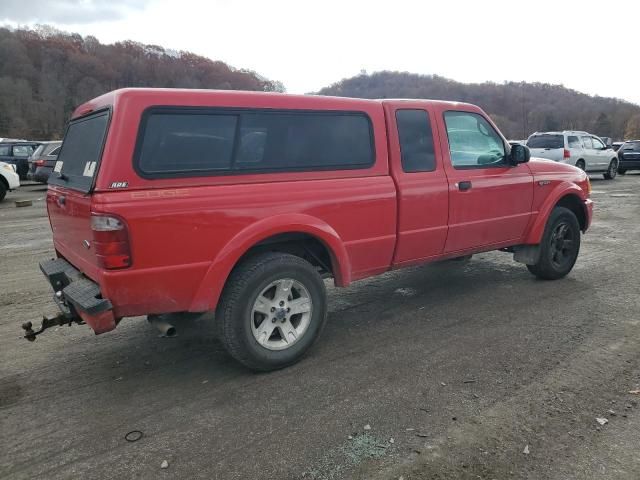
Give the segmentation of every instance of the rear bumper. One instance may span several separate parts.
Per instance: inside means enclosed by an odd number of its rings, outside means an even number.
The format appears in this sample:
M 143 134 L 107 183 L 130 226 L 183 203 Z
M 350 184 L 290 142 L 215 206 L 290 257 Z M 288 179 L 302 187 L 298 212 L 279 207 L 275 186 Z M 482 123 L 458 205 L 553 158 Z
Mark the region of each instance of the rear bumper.
M 41 262 L 39 267 L 55 291 L 54 300 L 62 312 L 70 319 L 79 317 L 85 322 L 98 334 L 113 330 L 117 324 L 112 305 L 108 299 L 102 298 L 100 287 L 94 282 L 87 278 L 78 270 L 63 258 L 58 258 Z
M 20 179 L 17 173 L 11 172 L 4 170 L 3 170 L 2 174 L 7 181 L 9 188 L 9 190 L 13 190 L 19 188 L 20 186 Z
M 44 166 L 46 167 L 37 167 L 34 173 L 30 173 L 31 180 L 41 183 L 47 183 L 50 175 L 54 168 Z

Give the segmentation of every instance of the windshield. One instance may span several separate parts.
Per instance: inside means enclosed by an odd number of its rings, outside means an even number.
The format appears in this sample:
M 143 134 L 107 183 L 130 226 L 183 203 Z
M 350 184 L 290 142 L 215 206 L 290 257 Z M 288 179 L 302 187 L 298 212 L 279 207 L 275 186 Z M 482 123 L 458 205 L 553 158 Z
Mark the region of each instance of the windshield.
M 107 111 L 72 121 L 69 125 L 61 147 L 53 173 L 49 178 L 49 183 L 87 192 L 91 189 L 101 156 L 108 123 L 109 115 Z
M 635 141 L 631 142 L 626 143 L 621 147 L 623 151 L 631 151 L 640 152 L 640 141 Z
M 541 135 L 535 135 L 529 138 L 526 145 L 530 148 L 542 148 L 555 149 L 564 148 L 564 139 L 563 135 L 554 135 L 545 134 Z

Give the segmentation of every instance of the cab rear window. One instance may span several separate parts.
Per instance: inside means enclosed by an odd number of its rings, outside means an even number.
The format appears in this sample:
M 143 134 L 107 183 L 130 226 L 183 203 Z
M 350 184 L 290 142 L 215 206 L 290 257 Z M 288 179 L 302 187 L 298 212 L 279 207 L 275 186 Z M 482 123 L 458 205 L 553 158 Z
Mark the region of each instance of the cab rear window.
M 108 125 L 109 117 L 108 110 L 103 112 L 78 119 L 71 122 L 68 127 L 55 165 L 53 174 L 49 177 L 49 183 L 71 188 L 82 191 L 87 192 L 91 189 L 97 171 L 101 156 Z
M 155 107 L 145 112 L 137 141 L 134 164 L 138 173 L 144 178 L 233 174 L 259 172 L 294 171 L 367 168 L 374 163 L 373 137 L 368 115 L 358 112 L 325 112 L 254 110 L 196 109 L 168 107 Z

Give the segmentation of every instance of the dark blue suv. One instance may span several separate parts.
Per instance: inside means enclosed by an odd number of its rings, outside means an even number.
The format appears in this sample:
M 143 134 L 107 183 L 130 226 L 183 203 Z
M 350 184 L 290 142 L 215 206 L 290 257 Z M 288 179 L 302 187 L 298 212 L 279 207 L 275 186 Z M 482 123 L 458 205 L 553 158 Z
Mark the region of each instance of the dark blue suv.
M 631 141 L 626 141 L 619 149 L 617 153 L 619 162 L 618 165 L 618 173 L 625 174 L 629 170 L 640 170 L 640 140 L 633 140 Z

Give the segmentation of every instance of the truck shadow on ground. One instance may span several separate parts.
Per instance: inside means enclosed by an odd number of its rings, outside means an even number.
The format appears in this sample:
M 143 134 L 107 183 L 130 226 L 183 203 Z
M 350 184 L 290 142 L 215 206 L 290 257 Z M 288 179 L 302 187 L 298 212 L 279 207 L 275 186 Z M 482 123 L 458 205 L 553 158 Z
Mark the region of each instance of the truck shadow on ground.
M 531 289 L 535 283 L 541 301 L 578 291 L 584 296 L 590 287 L 570 277 L 560 282 L 541 282 L 533 278 L 523 265 L 512 263 L 506 255 L 504 263 L 481 258 L 470 262 L 444 262 L 390 273 L 356 283 L 347 289 L 329 288 L 329 315 L 327 327 L 316 345 L 303 362 L 286 370 L 303 371 L 315 364 L 347 355 L 351 352 L 369 348 L 372 339 L 380 338 L 380 345 L 399 345 L 416 331 L 428 334 L 429 328 L 450 329 L 463 323 L 476 321 L 478 317 L 499 321 L 502 316 L 521 309 L 520 291 Z M 213 314 L 206 314 L 196 320 L 178 317 L 173 319 L 179 333 L 176 338 L 159 338 L 157 331 L 142 318 L 125 319 L 114 332 L 95 337 L 85 327 L 61 328 L 65 335 L 76 337 L 74 343 L 55 341 L 56 347 L 46 346 L 47 353 L 43 360 L 80 356 L 85 361 L 68 365 L 65 372 L 70 378 L 79 375 L 103 380 L 92 386 L 97 395 L 112 393 L 114 383 L 120 391 L 130 382 L 135 385 L 141 376 L 153 376 L 155 389 L 181 389 L 200 381 L 219 388 L 232 380 L 252 382 L 256 379 L 284 375 L 279 372 L 258 375 L 245 369 L 229 356 L 215 336 Z M 496 302 L 487 302 L 487 298 L 496 298 Z M 48 332 L 52 337 L 62 332 Z M 429 339 L 425 338 L 427 349 Z

